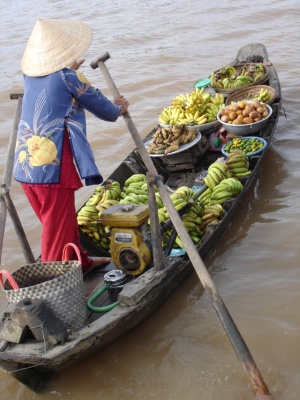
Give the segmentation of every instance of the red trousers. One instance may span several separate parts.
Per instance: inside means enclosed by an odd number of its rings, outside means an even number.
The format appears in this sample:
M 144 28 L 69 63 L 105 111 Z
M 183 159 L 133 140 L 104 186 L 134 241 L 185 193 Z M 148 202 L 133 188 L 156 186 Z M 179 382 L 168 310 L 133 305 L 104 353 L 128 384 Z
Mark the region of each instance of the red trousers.
M 75 205 L 75 190 L 71 188 L 56 188 L 37 185 L 30 185 L 22 184 L 23 189 L 35 213 L 42 224 L 41 251 L 41 256 L 42 262 L 53 261 L 61 261 L 63 249 L 66 243 L 74 243 L 79 249 L 81 254 L 83 271 L 87 270 L 91 264 L 92 260 L 88 257 L 88 253 L 82 249 L 79 236 L 79 231 L 77 221 Z M 75 251 L 71 259 L 77 259 Z

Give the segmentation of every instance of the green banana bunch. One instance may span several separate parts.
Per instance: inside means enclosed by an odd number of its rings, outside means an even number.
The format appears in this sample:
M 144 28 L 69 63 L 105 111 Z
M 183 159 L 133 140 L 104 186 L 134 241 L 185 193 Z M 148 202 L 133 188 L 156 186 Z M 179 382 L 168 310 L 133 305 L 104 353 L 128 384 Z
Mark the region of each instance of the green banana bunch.
M 199 200 L 199 202 L 200 206 L 204 208 L 206 206 L 210 204 L 211 195 L 213 190 L 209 187 L 200 195 Z
M 142 182 L 146 183 L 146 176 L 143 174 L 134 174 L 132 175 L 126 180 L 124 184 L 126 188 L 129 185 L 130 183 L 144 181 Z
M 227 166 L 233 178 L 239 179 L 247 177 L 253 173 L 249 169 L 249 163 L 248 158 L 245 152 L 241 150 L 233 150 L 229 155 L 226 160 L 225 163 Z
M 216 185 L 213 189 L 212 193 L 210 197 L 210 205 L 215 204 L 222 204 L 227 200 L 231 198 L 235 197 L 242 191 L 243 187 L 242 183 L 238 180 L 235 178 L 226 178 L 219 183 L 221 184 Z
M 178 188 L 177 188 L 175 192 L 171 195 L 171 199 L 173 195 L 176 199 L 176 197 L 180 197 L 186 201 L 187 203 L 195 194 L 195 190 L 187 186 L 182 186 Z
M 204 182 L 209 189 L 213 190 L 215 186 L 216 186 L 224 179 L 231 177 L 230 171 L 225 163 L 218 161 L 217 161 L 210 165 L 208 169 L 207 174 L 203 179 Z M 201 200 L 201 195 L 200 198 Z
M 175 193 L 174 193 L 170 195 L 170 197 L 175 208 L 178 211 L 182 210 L 183 208 L 187 206 L 188 202 L 181 196 Z M 166 219 L 168 219 L 170 217 L 168 212 L 166 208 L 164 206 L 165 214 Z

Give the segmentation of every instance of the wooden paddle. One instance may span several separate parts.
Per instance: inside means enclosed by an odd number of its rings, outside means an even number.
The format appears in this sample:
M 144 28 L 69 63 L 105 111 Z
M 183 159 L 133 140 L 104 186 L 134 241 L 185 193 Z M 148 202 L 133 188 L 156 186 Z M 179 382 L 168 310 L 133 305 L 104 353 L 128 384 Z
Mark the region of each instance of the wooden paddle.
M 193 266 L 219 317 L 222 323 L 234 349 L 241 363 L 251 382 L 254 391 L 258 398 L 262 395 L 261 399 L 272 399 L 268 389 L 242 337 L 229 313 L 206 268 L 178 213 L 173 204 L 169 194 L 162 181 L 158 178 L 158 174 L 133 121 L 128 111 L 123 117 L 148 171 L 155 180 L 157 188 L 180 238 L 184 245 L 186 251 Z M 99 67 L 103 75 L 114 98 L 119 96 L 120 94 L 104 62 L 110 58 L 109 54 L 106 52 L 90 64 L 93 69 Z
M 0 210 L 0 265 L 1 263 L 1 259 L 3 246 L 7 209 L 8 209 L 11 217 L 19 239 L 27 262 L 31 263 L 35 261 L 20 221 L 13 203 L 9 194 L 9 188 L 11 184 L 12 174 L 17 133 L 22 110 L 22 104 L 23 94 L 11 94 L 10 99 L 18 99 L 17 108 L 15 114 L 12 132 L 10 138 L 3 180 L 3 184 L 1 185 Z

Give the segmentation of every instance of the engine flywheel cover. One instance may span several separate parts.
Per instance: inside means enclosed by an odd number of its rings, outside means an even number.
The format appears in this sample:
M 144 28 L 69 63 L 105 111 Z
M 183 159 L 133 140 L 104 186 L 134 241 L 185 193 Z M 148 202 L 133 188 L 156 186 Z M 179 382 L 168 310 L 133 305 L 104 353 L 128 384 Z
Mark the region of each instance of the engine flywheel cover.
M 139 270 L 141 266 L 141 259 L 138 253 L 137 253 L 131 249 L 125 249 L 120 252 L 119 260 L 121 266 L 124 270 L 133 272 Z

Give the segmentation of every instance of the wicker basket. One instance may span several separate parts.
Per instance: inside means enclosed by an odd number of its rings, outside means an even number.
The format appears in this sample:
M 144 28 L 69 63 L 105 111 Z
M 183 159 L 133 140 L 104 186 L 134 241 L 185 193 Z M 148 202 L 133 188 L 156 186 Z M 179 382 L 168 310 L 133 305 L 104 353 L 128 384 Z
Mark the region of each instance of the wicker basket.
M 0 270 L 0 285 L 3 286 L 8 301 L 13 305 L 24 299 L 39 299 L 45 302 L 46 306 L 63 322 L 66 328 L 76 331 L 82 328 L 87 322 L 88 312 L 85 299 L 82 270 L 82 264 L 79 250 L 75 252 L 79 255 L 78 260 L 66 260 L 67 250 L 71 247 L 77 247 L 72 244 L 67 244 L 62 257 L 63 261 L 43 262 L 24 265 L 11 274 L 4 270 Z M 7 279 L 3 282 L 2 275 Z
M 245 88 L 238 91 L 230 95 L 226 100 L 226 105 L 237 102 L 243 100 L 251 100 L 255 97 L 259 95 L 261 89 L 265 89 L 268 90 L 268 91 L 271 96 L 270 100 L 269 100 L 265 103 L 269 104 L 269 105 L 273 103 L 276 97 L 276 91 L 271 87 L 267 85 L 259 85 L 248 88 Z
M 230 94 L 235 92 L 241 90 L 241 88 L 246 88 L 251 87 L 265 83 L 268 80 L 269 76 L 269 71 L 267 67 L 263 65 L 263 66 L 265 73 L 263 77 L 254 82 L 247 85 L 242 86 L 244 87 L 231 88 L 227 89 L 219 88 L 212 87 L 217 92 L 225 94 Z M 246 64 L 241 64 L 233 65 L 237 72 L 239 73 L 244 68 L 251 68 L 251 67 L 256 65 L 258 63 L 247 63 L 249 64 L 244 63 Z M 219 68 L 218 70 L 214 71 L 214 74 L 220 70 Z

